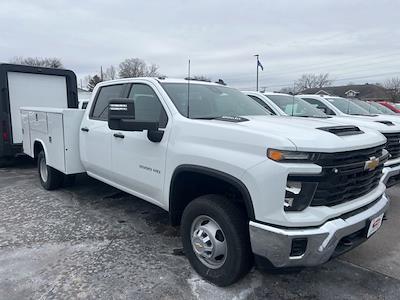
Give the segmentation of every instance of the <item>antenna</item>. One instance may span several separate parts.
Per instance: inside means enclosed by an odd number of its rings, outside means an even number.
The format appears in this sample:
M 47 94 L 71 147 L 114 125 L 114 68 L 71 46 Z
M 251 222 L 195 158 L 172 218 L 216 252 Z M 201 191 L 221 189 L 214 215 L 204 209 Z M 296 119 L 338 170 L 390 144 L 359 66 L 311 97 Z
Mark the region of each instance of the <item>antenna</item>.
M 187 87 L 187 92 L 188 96 L 187 103 L 187 118 L 190 118 L 190 75 L 191 77 L 190 73 L 191 69 L 190 71 L 190 58 L 188 61 L 188 71 L 187 84 L 188 82 Z
M 295 90 L 295 81 L 293 84 L 292 100 L 292 107 L 291 116 L 294 116 L 294 110 L 295 98 L 294 94 Z

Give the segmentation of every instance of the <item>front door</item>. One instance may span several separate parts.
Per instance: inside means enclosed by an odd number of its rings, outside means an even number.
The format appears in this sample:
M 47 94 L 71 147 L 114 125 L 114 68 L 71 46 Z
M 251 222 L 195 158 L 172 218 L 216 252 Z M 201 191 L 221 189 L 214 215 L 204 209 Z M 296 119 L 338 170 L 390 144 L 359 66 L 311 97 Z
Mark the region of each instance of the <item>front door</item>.
M 113 173 L 118 177 L 118 183 L 129 189 L 132 193 L 149 201 L 161 204 L 165 171 L 166 155 L 169 132 L 168 119 L 167 114 L 160 100 L 160 97 L 150 85 L 142 83 L 136 83 L 131 86 L 128 98 L 134 100 L 135 106 L 135 121 L 144 121 L 159 122 L 159 128 L 165 132 L 161 142 L 153 142 L 148 139 L 147 134 L 147 130 L 140 132 L 119 131 L 115 130 L 112 133 L 112 165 Z

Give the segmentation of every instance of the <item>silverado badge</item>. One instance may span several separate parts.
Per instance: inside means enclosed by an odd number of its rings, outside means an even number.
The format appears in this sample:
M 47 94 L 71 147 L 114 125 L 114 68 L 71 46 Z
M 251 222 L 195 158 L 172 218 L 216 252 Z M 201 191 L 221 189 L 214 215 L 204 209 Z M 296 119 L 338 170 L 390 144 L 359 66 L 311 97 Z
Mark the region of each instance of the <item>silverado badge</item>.
M 370 157 L 370 160 L 366 161 L 365 163 L 364 170 L 367 170 L 372 171 L 376 169 L 379 164 L 379 158 L 374 157 Z

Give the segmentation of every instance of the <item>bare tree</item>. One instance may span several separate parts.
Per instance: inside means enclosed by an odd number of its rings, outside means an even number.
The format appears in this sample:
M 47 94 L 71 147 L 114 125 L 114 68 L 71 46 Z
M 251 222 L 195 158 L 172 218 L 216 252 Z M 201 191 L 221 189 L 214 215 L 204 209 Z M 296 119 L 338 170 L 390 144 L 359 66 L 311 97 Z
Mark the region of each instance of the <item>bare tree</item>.
M 394 102 L 396 102 L 400 101 L 400 77 L 392 77 L 394 78 L 387 79 L 383 84 L 383 86 L 387 89 L 387 93 Z
M 111 66 L 107 68 L 104 74 L 104 79 L 107 80 L 113 80 L 117 78 L 117 73 L 116 69 L 112 64 Z
M 11 59 L 10 58 L 10 63 L 17 64 L 33 66 L 41 67 L 58 68 L 63 68 L 63 64 L 59 58 L 51 57 L 46 58 L 36 57 L 26 57 L 26 58 L 19 56 L 21 57 L 15 57 Z
M 155 77 L 160 75 L 158 72 L 158 66 L 154 64 L 147 66 L 146 62 L 144 60 L 137 58 L 131 58 L 125 60 L 119 64 L 119 77 L 124 78 L 128 78 L 146 76 L 151 76 Z
M 158 71 L 159 67 L 155 64 L 151 64 L 147 69 L 147 75 L 145 76 L 155 77 L 160 76 L 159 72 Z
M 332 84 L 332 80 L 329 77 L 329 73 L 325 73 L 317 74 L 307 73 L 309 74 L 303 74 L 295 83 L 295 89 L 297 92 L 302 91 L 309 88 L 321 88 L 329 86 Z
M 92 77 L 90 77 L 90 78 L 87 85 L 87 88 L 91 93 L 95 87 L 98 83 L 102 82 L 102 80 L 100 76 L 96 74 Z

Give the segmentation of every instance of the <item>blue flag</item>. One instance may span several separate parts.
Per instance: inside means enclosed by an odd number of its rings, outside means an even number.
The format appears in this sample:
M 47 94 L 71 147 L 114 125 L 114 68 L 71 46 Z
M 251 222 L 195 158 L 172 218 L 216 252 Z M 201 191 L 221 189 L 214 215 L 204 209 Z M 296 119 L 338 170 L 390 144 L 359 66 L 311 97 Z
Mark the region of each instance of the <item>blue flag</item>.
M 263 72 L 264 68 L 260 61 L 258 59 L 257 62 L 258 67 L 260 67 Z

